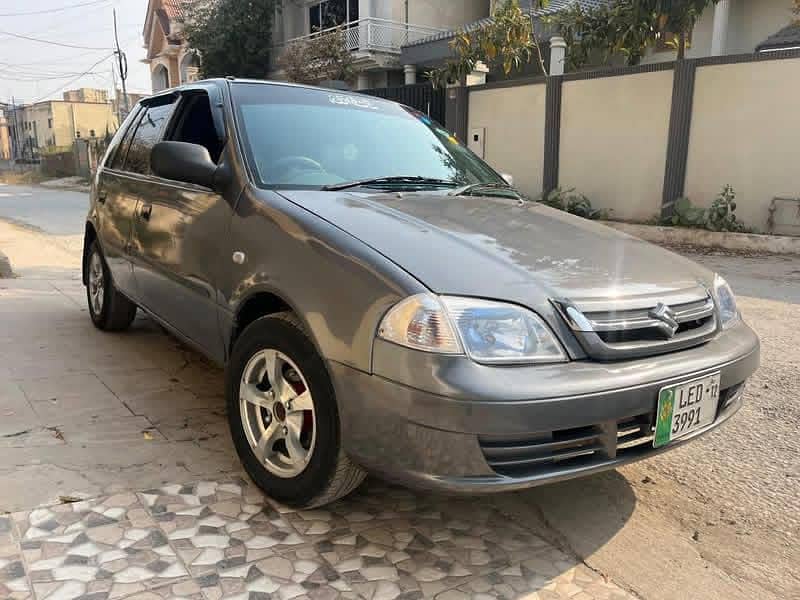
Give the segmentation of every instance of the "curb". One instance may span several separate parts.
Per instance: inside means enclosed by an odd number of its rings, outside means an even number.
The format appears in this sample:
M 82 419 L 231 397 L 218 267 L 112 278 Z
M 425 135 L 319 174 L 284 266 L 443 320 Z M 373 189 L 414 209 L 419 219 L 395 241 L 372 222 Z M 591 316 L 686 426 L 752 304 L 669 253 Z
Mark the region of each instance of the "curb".
M 656 226 L 607 221 L 600 221 L 605 225 L 652 243 L 670 245 L 681 245 L 758 253 L 763 253 L 785 255 L 800 255 L 800 237 L 780 236 L 725 232 L 717 232 L 691 228 Z

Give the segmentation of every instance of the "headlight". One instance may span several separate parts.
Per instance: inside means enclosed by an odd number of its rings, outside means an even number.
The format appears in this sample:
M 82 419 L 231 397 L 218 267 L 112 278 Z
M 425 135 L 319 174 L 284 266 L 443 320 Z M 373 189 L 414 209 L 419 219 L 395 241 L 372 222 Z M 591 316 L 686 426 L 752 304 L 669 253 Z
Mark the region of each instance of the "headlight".
M 479 299 L 456 297 L 437 297 L 431 294 L 421 294 L 402 301 L 391 310 L 384 319 L 379 330 L 380 337 L 402 345 L 426 351 L 455 354 L 464 352 L 477 363 L 508 364 L 558 362 L 567 360 L 567 356 L 550 330 L 540 317 L 527 309 L 515 305 Z
M 461 354 L 462 350 L 452 326 L 437 297 L 431 294 L 420 294 L 405 299 L 393 307 L 384 318 L 380 326 L 378 336 L 401 345 L 420 350 L 448 354 Z
M 717 274 L 714 280 L 714 292 L 717 304 L 720 319 L 723 329 L 725 329 L 737 323 L 740 319 L 740 314 L 737 307 L 734 295 L 728 283 L 721 276 Z

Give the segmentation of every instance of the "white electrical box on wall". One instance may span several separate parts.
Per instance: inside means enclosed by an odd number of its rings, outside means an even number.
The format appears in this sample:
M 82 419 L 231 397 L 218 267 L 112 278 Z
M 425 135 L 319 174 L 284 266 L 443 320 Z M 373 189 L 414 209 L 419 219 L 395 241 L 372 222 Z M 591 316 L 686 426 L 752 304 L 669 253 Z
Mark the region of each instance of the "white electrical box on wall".
M 468 138 L 468 148 L 482 159 L 485 158 L 485 142 L 486 128 L 476 128 L 471 130 L 470 130 Z

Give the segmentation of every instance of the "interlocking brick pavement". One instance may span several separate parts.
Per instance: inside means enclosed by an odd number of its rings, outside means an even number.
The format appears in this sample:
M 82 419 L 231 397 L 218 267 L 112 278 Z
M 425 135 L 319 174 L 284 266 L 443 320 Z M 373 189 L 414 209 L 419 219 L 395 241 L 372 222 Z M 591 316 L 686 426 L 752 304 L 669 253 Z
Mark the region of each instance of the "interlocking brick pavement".
M 175 600 L 182 598 L 201 600 L 237 600 L 358 598 L 380 600 L 425 598 L 458 599 L 465 598 L 594 599 L 628 599 L 630 595 L 497 511 L 490 503 L 427 495 L 371 480 L 350 497 L 318 510 L 297 511 L 271 501 L 244 479 L 166 485 L 138 493 L 130 492 L 14 513 L 0 518 L 0 597 L 16 600 Z

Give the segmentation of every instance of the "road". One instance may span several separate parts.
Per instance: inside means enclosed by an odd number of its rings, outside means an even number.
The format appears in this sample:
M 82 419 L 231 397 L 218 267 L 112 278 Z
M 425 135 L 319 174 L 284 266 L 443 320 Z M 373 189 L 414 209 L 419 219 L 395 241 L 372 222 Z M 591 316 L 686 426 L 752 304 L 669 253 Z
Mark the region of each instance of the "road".
M 741 311 L 762 339 L 762 367 L 750 382 L 743 409 L 727 426 L 693 443 L 658 457 L 598 476 L 475 501 L 476 510 L 488 502 L 516 521 L 647 600 L 716 599 L 800 599 L 800 435 L 800 375 L 800 256 L 749 256 L 679 249 L 687 256 L 723 274 L 738 294 Z M 0 188 L 0 205 L 26 204 L 27 212 L 10 216 L 45 230 L 72 231 L 72 236 L 41 236 L 38 240 L 78 240 L 87 197 L 68 193 L 68 204 L 56 209 L 57 218 L 44 214 L 59 196 L 45 192 L 47 200 L 31 201 L 10 192 L 28 193 L 37 188 Z M 180 379 L 197 390 L 219 387 L 220 373 L 186 350 Z M 155 356 L 175 344 L 166 338 L 155 336 L 151 333 L 128 340 Z M 56 273 L 60 277 L 75 270 L 79 254 L 73 247 L 63 268 L 52 265 L 32 266 L 29 273 Z M 6 494 L 10 500 L 24 497 L 28 503 L 37 498 L 37 487 L 22 486 L 12 477 L 7 485 L 21 491 Z M 222 437 L 201 443 L 204 453 L 223 443 L 224 429 L 213 425 Z M 148 482 L 159 474 L 137 464 L 137 477 Z M 31 450 L 25 455 L 30 465 L 48 453 Z M 24 257 L 23 245 L 16 245 L 18 255 L 8 252 L 13 264 Z M 80 285 L 73 277 L 73 297 L 81 303 Z M 113 476 L 124 480 L 128 470 L 121 463 Z M 41 489 L 51 491 L 50 476 L 42 476 Z M 89 463 L 85 477 L 95 477 Z M 51 448 L 53 462 L 62 459 Z
M 66 190 L 51 189 L 40 187 L 0 184 L 0 218 L 25 224 L 54 235 L 70 235 L 83 233 L 84 221 L 88 207 L 88 197 L 86 193 Z

